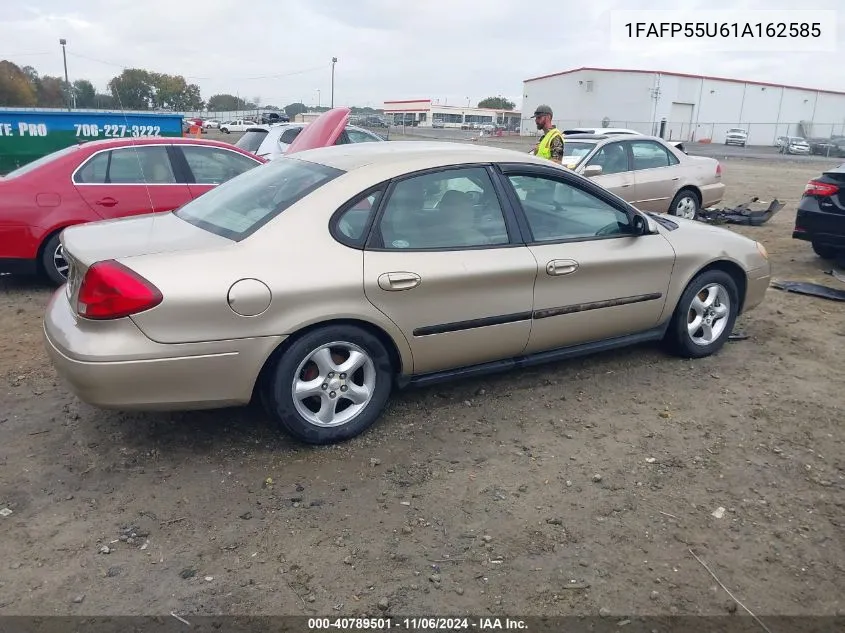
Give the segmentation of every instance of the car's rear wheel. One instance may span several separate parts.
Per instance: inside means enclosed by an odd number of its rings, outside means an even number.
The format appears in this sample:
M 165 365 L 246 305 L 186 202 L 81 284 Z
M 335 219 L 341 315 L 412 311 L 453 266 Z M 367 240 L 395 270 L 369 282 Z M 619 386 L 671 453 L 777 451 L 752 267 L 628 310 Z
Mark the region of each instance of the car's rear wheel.
M 840 251 L 834 247 L 816 242 L 812 242 L 812 247 L 817 256 L 823 259 L 832 260 L 837 258 L 841 251 Z
M 665 341 L 673 353 L 688 358 L 698 358 L 711 355 L 719 351 L 731 334 L 738 314 L 739 296 L 736 283 L 728 273 L 721 270 L 710 270 L 700 274 L 691 281 L 677 305 L 666 335 Z
M 46 242 L 42 250 L 41 259 L 41 266 L 44 273 L 49 280 L 58 285 L 64 284 L 67 280 L 68 271 L 69 265 L 65 259 L 62 245 L 60 239 L 60 233 L 56 233 Z
M 282 354 L 264 386 L 263 400 L 267 409 L 284 431 L 301 441 L 311 444 L 329 444 L 348 440 L 362 433 L 375 423 L 383 411 L 391 392 L 393 369 L 388 351 L 378 338 L 366 330 L 354 326 L 336 325 L 321 328 L 307 333 L 293 342 Z
M 681 189 L 673 199 L 669 209 L 669 213 L 675 216 L 693 220 L 697 218 L 700 208 L 700 201 L 698 195 L 693 191 L 689 189 Z

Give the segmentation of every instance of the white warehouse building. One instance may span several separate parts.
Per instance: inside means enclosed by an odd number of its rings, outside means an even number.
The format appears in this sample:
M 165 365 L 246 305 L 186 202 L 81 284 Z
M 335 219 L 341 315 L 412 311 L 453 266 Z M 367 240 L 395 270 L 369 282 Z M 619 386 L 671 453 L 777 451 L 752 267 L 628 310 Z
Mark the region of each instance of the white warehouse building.
M 393 123 L 424 127 L 433 127 L 436 122 L 446 128 L 458 128 L 489 124 L 498 125 L 515 130 L 519 129 L 521 113 L 517 111 L 442 104 L 434 102 L 430 99 L 416 99 L 412 100 L 402 100 L 384 101 L 384 116 Z
M 774 145 L 778 136 L 828 137 L 845 134 L 845 92 L 839 92 L 751 81 L 669 72 L 585 67 L 524 80 L 521 134 L 537 135 L 532 113 L 539 104 L 549 105 L 554 113 L 554 124 L 560 128 L 585 127 L 609 127 L 628 128 L 658 136 L 664 119 L 663 137 L 669 140 L 724 143 L 726 132 L 732 128 L 740 128 L 748 132 L 748 145 Z

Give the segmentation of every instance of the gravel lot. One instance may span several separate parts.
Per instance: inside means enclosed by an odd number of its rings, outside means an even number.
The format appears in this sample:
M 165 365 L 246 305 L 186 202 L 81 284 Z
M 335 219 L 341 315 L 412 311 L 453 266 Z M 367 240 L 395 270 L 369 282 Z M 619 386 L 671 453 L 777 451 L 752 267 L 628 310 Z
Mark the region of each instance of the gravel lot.
M 0 277 L 0 506 L 13 512 L 0 520 L 0 614 L 406 614 L 729 614 L 737 607 L 690 552 L 692 548 L 736 597 L 759 616 L 845 613 L 845 474 L 843 408 L 845 322 L 842 304 L 770 290 L 765 303 L 738 324 L 750 339 L 729 343 L 718 356 L 695 362 L 674 359 L 649 346 L 398 395 L 384 418 L 365 436 L 331 449 L 303 447 L 275 434 L 258 411 L 246 409 L 176 414 L 123 414 L 96 410 L 76 401 L 58 381 L 40 344 L 41 318 L 51 289 L 26 279 Z M 807 245 L 790 239 L 795 206 L 805 183 L 828 162 L 726 159 L 723 164 L 730 205 L 756 195 L 784 200 L 788 206 L 764 227 L 735 229 L 764 241 L 773 257 L 776 277 L 838 284 Z

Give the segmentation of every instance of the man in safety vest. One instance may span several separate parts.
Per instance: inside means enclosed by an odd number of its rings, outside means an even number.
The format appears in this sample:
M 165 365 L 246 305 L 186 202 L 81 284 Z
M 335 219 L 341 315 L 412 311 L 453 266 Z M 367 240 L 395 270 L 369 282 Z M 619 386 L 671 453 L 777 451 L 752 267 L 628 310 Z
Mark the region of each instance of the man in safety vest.
M 531 153 L 537 156 L 561 163 L 564 155 L 564 134 L 552 124 L 553 111 L 548 105 L 541 105 L 536 108 L 534 114 L 535 122 L 538 130 L 542 130 L 545 134 L 540 141 L 534 148 Z

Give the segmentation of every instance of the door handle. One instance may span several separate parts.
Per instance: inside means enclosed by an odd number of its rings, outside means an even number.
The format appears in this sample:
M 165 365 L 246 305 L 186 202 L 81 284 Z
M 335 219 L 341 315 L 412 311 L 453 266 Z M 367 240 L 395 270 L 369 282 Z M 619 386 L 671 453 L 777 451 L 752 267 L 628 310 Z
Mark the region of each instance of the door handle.
M 625 184 L 621 185 L 621 188 L 626 188 L 631 186 L 629 182 L 628 184 Z
M 100 206 L 111 207 L 115 206 L 118 202 L 114 198 L 110 197 L 106 197 L 99 200 L 94 203 Z
M 562 260 L 553 260 L 549 262 L 546 267 L 546 271 L 548 275 L 555 276 L 564 275 L 573 273 L 578 269 L 579 265 L 576 261 L 567 259 Z
M 410 272 L 392 272 L 390 273 L 385 273 L 379 276 L 378 281 L 379 287 L 387 291 L 395 291 L 412 289 L 421 284 L 421 277 L 417 274 Z

